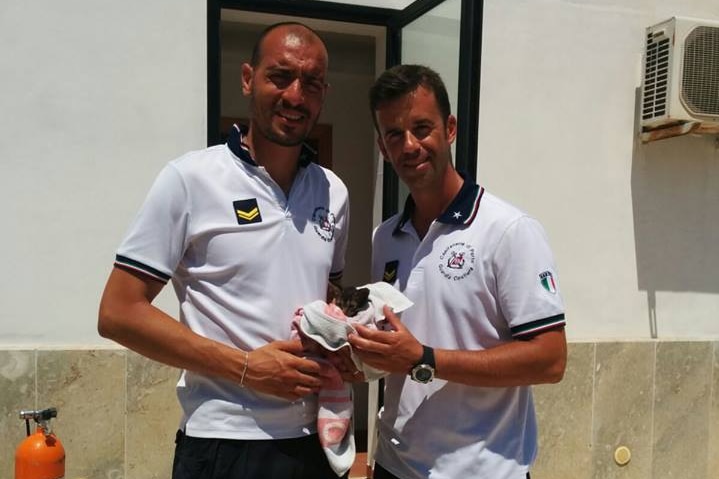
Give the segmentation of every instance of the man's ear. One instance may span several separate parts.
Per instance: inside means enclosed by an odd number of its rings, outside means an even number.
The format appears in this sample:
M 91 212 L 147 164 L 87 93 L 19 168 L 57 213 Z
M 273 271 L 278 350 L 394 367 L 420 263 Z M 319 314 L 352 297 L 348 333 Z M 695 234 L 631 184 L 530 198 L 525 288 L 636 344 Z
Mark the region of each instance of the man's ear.
M 252 92 L 253 80 L 253 76 L 254 72 L 252 66 L 245 62 L 242 66 L 242 92 L 244 96 L 249 96 Z
M 446 133 L 449 144 L 453 143 L 456 137 L 457 129 L 457 121 L 455 116 L 449 115 L 448 119 L 447 117 Z

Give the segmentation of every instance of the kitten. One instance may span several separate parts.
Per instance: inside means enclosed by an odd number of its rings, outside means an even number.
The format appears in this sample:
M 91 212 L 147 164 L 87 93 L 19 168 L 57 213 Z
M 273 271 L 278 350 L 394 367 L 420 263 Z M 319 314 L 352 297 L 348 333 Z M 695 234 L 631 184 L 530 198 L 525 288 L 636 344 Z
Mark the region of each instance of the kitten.
M 369 288 L 363 288 L 347 287 L 341 288 L 329 282 L 328 295 L 328 302 L 333 303 L 340 308 L 347 317 L 352 317 L 369 306 Z

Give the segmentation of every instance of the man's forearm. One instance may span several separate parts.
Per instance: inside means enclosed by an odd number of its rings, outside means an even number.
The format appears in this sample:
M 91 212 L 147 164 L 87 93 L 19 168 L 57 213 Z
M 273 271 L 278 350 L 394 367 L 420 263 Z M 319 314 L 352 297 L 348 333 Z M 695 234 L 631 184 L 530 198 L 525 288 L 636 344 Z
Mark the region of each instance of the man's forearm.
M 436 377 L 445 380 L 474 386 L 495 387 L 505 387 L 558 382 L 563 376 L 566 363 L 566 342 L 563 327 L 541 333 L 531 339 L 506 343 L 490 349 L 478 351 L 435 349 Z
M 151 304 L 164 285 L 156 281 L 142 278 L 121 269 L 115 268 L 110 275 L 101 301 L 98 320 L 98 330 L 99 334 L 149 358 L 168 365 L 205 374 L 217 376 L 233 381 L 239 381 L 244 364 L 244 352 L 198 335 L 182 324 Z

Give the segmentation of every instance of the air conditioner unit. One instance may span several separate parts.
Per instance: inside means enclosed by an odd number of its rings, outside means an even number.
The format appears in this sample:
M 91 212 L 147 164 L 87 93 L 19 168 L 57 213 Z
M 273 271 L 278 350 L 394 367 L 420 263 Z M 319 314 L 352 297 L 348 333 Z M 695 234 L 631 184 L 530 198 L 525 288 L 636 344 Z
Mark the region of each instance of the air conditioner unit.
M 642 82 L 640 120 L 640 137 L 645 142 L 690 133 L 719 133 L 719 22 L 679 17 L 674 17 L 647 29 Z

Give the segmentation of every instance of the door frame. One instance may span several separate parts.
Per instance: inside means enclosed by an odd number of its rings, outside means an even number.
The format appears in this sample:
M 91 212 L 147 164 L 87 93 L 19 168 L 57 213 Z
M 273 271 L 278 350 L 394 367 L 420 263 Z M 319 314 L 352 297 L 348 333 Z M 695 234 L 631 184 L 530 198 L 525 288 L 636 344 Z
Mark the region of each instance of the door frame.
M 417 0 L 402 10 L 344 4 L 312 0 L 299 2 L 286 0 L 207 0 L 207 146 L 221 143 L 220 81 L 221 55 L 220 23 L 222 9 L 231 9 L 381 26 L 386 27 L 386 68 L 401 63 L 402 28 L 437 6 L 445 0 Z M 467 172 L 470 178 L 476 178 L 477 164 L 481 63 L 483 0 L 461 0 L 459 61 L 457 111 L 458 126 L 455 155 L 455 168 Z M 399 183 L 396 173 L 385 161 L 383 173 L 382 218 L 386 219 L 397 212 Z

